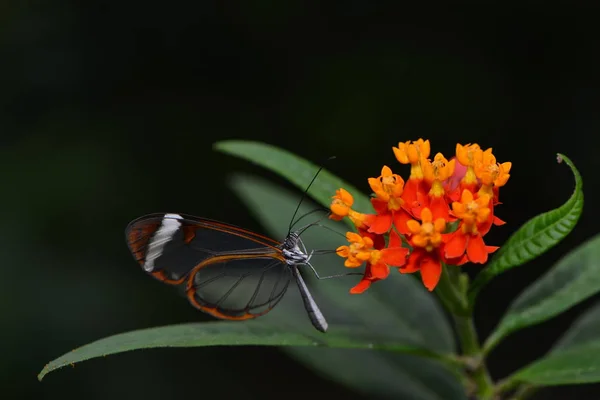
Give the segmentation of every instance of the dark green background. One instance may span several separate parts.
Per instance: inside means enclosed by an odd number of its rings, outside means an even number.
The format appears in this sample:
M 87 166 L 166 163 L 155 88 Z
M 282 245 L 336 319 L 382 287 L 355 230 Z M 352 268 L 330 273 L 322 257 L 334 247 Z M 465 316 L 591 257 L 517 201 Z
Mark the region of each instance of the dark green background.
M 211 151 L 211 143 L 224 139 L 254 139 L 276 144 L 318 163 L 335 154 L 328 168 L 367 192 L 366 178 L 378 175 L 384 162 L 406 175 L 407 169 L 395 161 L 391 148 L 400 141 L 429 137 L 433 150 L 452 156 L 456 142 L 492 147 L 500 162 L 513 161 L 512 177 L 500 196 L 505 203 L 496 212 L 508 224 L 489 233 L 490 244 L 502 244 L 511 232 L 533 215 L 560 205 L 571 193 L 573 183 L 569 169 L 555 162 L 556 151 L 569 155 L 583 174 L 586 205 L 582 219 L 572 235 L 542 258 L 495 280 L 481 295 L 475 317 L 483 335 L 489 333 L 511 299 L 569 249 L 597 232 L 599 95 L 598 14 L 594 8 L 533 6 L 439 7 L 405 10 L 354 0 L 337 7 L 305 1 L 203 2 L 8 2 L 0 6 L 0 93 L 1 255 L 0 387 L 7 398 L 116 399 L 208 398 L 239 395 L 254 399 L 277 394 L 299 399 L 314 393 L 362 398 L 313 374 L 274 349 L 246 348 L 166 349 L 129 353 L 88 362 L 49 375 L 41 384 L 35 376 L 47 361 L 90 341 L 127 330 L 207 319 L 166 287 L 143 275 L 127 251 L 123 231 L 128 221 L 149 212 L 172 211 L 199 215 L 261 230 L 225 185 L 226 176 L 233 171 L 248 170 L 276 178 L 246 163 Z M 491 373 L 498 379 L 544 353 L 589 301 L 560 317 L 510 337 L 491 356 Z M 581 386 L 541 392 L 536 398 L 557 399 L 575 395 L 593 397 L 593 386 Z

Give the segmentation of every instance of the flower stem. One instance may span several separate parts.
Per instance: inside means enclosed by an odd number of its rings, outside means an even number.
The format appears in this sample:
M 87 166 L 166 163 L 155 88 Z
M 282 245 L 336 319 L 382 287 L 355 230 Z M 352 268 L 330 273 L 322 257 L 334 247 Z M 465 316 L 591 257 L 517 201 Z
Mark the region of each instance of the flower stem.
M 477 386 L 477 394 L 480 399 L 492 399 L 494 392 L 494 384 L 483 360 L 483 356 L 473 321 L 472 317 L 468 317 L 453 315 L 455 324 L 463 353 L 466 356 L 470 356 L 480 360 L 473 372 L 473 379 Z
M 463 356 L 473 361 L 468 369 L 471 374 L 472 381 L 476 385 L 475 392 L 480 400 L 492 399 L 494 395 L 494 384 L 488 371 L 484 360 L 485 354 L 483 353 L 473 321 L 472 313 L 469 308 L 468 304 L 467 295 L 469 282 L 467 274 L 462 274 L 457 267 L 453 267 L 444 265 L 436 293 L 446 309 L 453 317 Z
M 436 294 L 447 310 L 454 315 L 466 315 L 467 305 L 463 294 L 460 289 L 458 281 L 459 277 L 456 275 L 456 271 L 450 271 L 448 266 L 444 265 L 438 286 L 436 288 Z

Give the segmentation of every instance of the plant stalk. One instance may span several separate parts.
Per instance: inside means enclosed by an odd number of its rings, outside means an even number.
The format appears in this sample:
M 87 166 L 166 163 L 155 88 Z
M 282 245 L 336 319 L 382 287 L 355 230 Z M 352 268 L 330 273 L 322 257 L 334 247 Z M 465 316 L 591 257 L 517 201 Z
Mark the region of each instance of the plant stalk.
M 464 295 L 460 292 L 459 278 L 454 271 L 450 271 L 448 266 L 443 265 L 442 273 L 436 289 L 436 294 L 447 310 L 454 315 L 460 315 L 467 316 L 467 306 Z
M 482 350 L 473 321 L 472 312 L 470 312 L 467 298 L 468 286 L 468 277 L 462 273 L 455 267 L 444 265 L 436 293 L 447 310 L 452 315 L 462 351 L 462 356 L 475 361 L 471 367 L 467 368 L 476 387 L 475 391 L 478 399 L 485 400 L 494 398 L 495 387 L 487 368 L 484 360 L 485 356 Z
M 492 399 L 494 394 L 494 384 L 488 371 L 485 363 L 472 317 L 468 317 L 453 315 L 457 332 L 463 353 L 466 356 L 474 357 L 480 361 L 472 373 L 473 379 L 477 386 L 477 397 L 483 400 L 488 399 Z

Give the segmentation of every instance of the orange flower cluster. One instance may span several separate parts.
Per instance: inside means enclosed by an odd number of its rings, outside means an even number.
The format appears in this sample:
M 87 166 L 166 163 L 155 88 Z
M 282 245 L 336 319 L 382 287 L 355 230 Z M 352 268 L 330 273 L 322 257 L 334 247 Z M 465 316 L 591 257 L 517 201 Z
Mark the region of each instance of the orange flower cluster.
M 501 225 L 505 223 L 494 215 L 494 207 L 499 204 L 499 188 L 505 185 L 510 176 L 511 162 L 498 163 L 491 148 L 483 151 L 478 144 L 456 145 L 456 157 L 448 161 L 440 152 L 430 160 L 430 142 L 421 139 L 397 144 L 393 149 L 396 159 L 402 164 L 411 164 L 410 178 L 406 181 L 387 166 L 383 166 L 380 177 L 367 179 L 373 194 L 371 201 L 375 213 L 363 214 L 353 209 L 353 196 L 343 188 L 337 190 L 330 207 L 330 219 L 339 220 L 348 217 L 359 233 L 348 232 L 346 236 L 349 244 L 338 248 L 337 255 L 346 258 L 345 267 L 356 268 L 367 262 L 362 280 L 349 291 L 353 293 L 362 293 L 370 287 L 371 283 L 385 278 L 389 275 L 390 267 L 396 267 L 402 273 L 420 272 L 424 286 L 431 292 L 439 282 L 443 265 L 462 265 L 468 262 L 484 264 L 488 258 L 498 247 L 486 245 L 483 239 L 493 225 Z

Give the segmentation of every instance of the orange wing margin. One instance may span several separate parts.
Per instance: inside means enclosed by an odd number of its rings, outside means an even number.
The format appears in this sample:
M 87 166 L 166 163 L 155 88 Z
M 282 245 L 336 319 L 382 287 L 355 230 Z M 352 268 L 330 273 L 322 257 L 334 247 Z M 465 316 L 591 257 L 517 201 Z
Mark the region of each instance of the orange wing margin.
M 226 320 L 243 320 L 252 319 L 267 314 L 276 306 L 283 296 L 289 284 L 291 277 L 291 273 L 281 252 L 277 253 L 269 253 L 246 255 L 225 255 L 213 257 L 197 265 L 188 276 L 185 292 L 189 301 L 193 306 L 202 311 L 215 317 Z M 248 302 L 244 311 L 238 309 L 234 311 L 229 311 L 214 304 L 203 304 L 198 301 L 197 297 L 200 291 L 195 285 L 195 281 L 197 274 L 205 269 L 217 266 L 224 263 L 231 262 L 241 263 L 261 259 L 273 266 L 275 273 L 279 273 L 286 276 L 284 282 L 281 286 L 279 291 L 276 291 L 274 287 L 269 298 L 263 303 L 264 309 L 256 312 L 251 312 L 252 308 Z M 255 273 L 260 274 L 260 269 Z
M 192 249 L 191 245 L 200 229 L 218 232 L 252 242 L 263 248 L 271 249 L 273 256 L 283 257 L 279 248 L 280 243 L 270 238 L 239 227 L 208 219 L 201 218 L 183 214 L 176 214 L 182 217 L 180 230 L 182 234 L 183 240 L 179 239 L 181 246 L 187 245 L 189 248 L 185 250 L 189 253 L 195 251 L 197 258 L 203 262 L 214 256 L 196 248 Z M 165 214 L 150 214 L 139 218 L 131 222 L 126 229 L 128 245 L 132 254 L 138 263 L 143 267 L 145 263 L 149 241 L 162 224 Z M 184 283 L 197 263 L 192 261 L 187 272 L 181 271 L 182 266 L 169 265 L 147 272 L 155 278 L 167 284 L 176 285 Z M 219 253 L 218 243 L 213 243 L 217 248 L 207 250 Z M 168 251 L 165 251 L 165 256 L 161 255 L 164 260 L 168 259 Z M 225 252 L 234 255 L 236 250 L 230 250 Z M 180 269 L 177 274 L 172 271 Z

